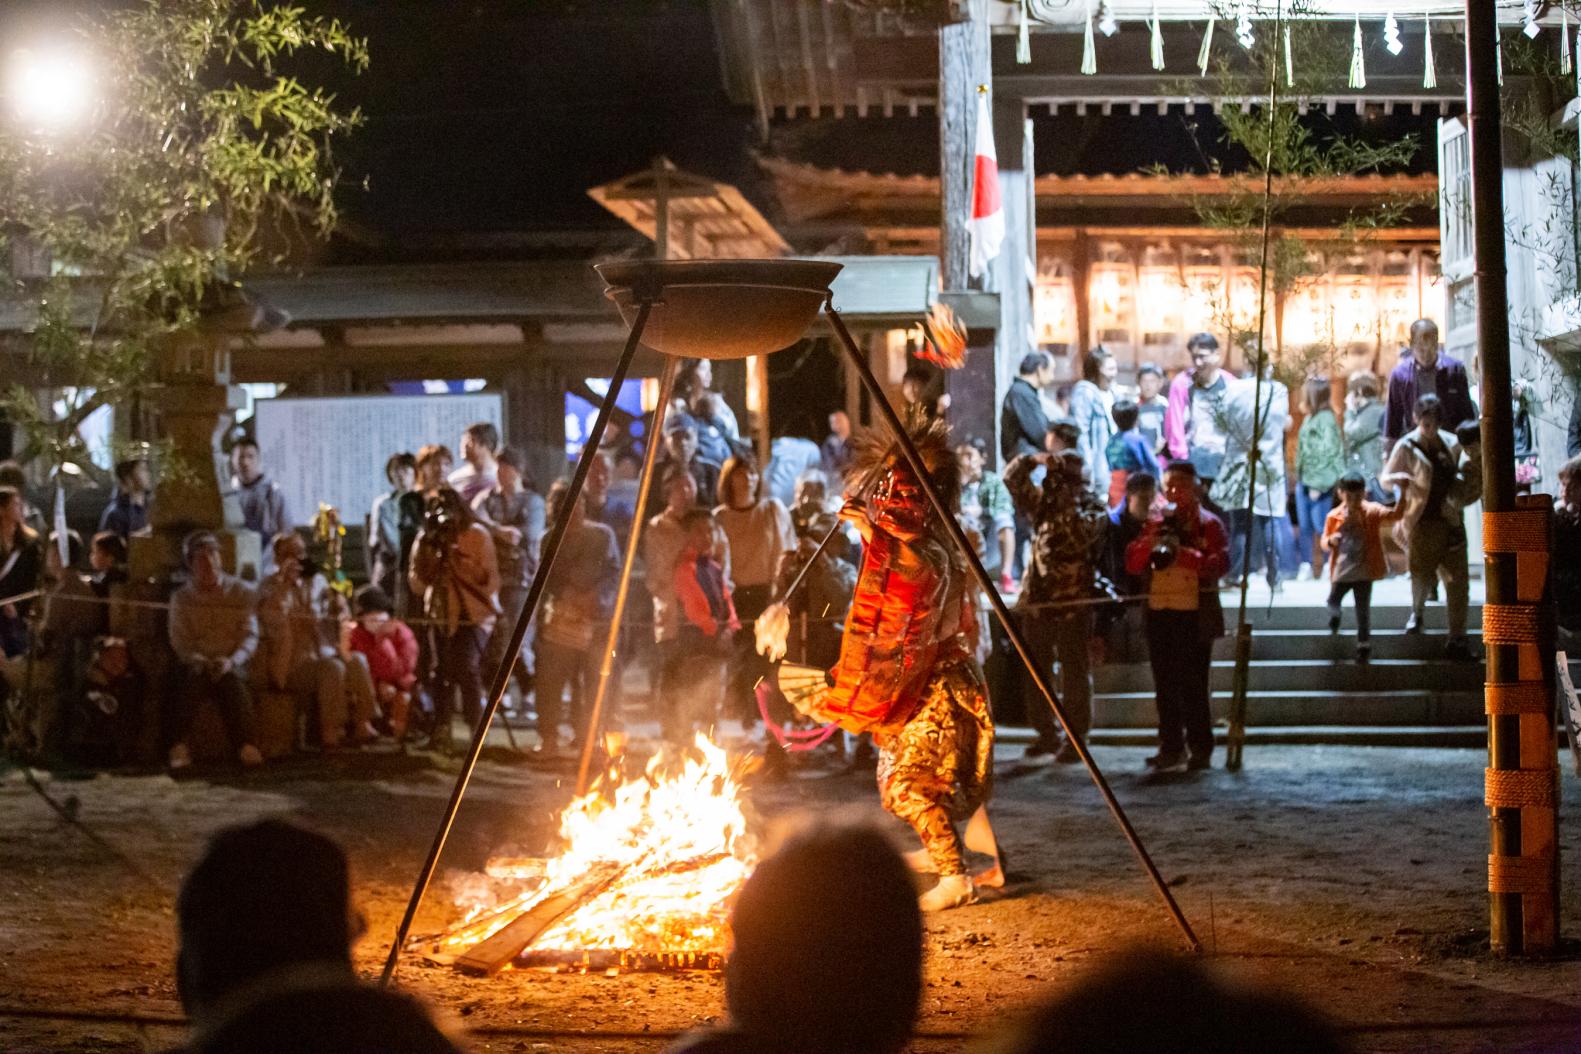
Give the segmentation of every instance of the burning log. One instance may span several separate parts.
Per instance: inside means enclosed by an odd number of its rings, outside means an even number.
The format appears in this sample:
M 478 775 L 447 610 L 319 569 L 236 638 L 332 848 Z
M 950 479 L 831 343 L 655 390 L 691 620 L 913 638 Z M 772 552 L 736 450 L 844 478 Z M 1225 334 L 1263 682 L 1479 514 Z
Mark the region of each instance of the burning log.
M 594 870 L 590 875 L 570 886 L 543 897 L 524 913 L 489 937 L 473 946 L 455 959 L 455 967 L 458 971 L 476 976 L 493 976 L 518 957 L 538 936 L 566 914 L 599 894 L 631 866 L 611 864 Z

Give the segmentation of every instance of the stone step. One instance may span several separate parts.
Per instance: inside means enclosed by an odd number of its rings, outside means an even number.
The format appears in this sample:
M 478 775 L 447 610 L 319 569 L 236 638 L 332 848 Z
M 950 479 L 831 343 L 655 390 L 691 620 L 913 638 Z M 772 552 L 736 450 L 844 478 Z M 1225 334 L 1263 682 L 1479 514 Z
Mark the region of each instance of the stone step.
M 1253 660 L 1249 667 L 1249 687 L 1252 692 L 1281 691 L 1305 691 L 1309 693 L 1374 693 L 1404 689 L 1479 692 L 1483 683 L 1483 667 L 1478 663 L 1390 659 L 1376 660 L 1364 666 L 1351 661 L 1336 662 L 1325 659 Z M 1151 692 L 1154 687 L 1151 669 L 1146 664 L 1105 665 L 1094 670 L 1094 688 L 1099 693 Z M 1233 687 L 1234 661 L 1226 659 L 1213 662 L 1209 682 L 1216 691 L 1228 691 Z M 1347 660 L 1355 647 L 1352 643 L 1345 654 Z
M 1248 697 L 1247 726 L 1484 726 L 1483 697 L 1480 688 L 1472 691 L 1416 689 L 1338 693 L 1268 690 L 1251 692 Z M 1094 701 L 1094 728 L 1147 728 L 1156 726 L 1156 706 L 1153 691 L 1096 694 Z M 1229 691 L 1214 691 L 1211 710 L 1216 721 L 1226 718 L 1230 702 Z
M 1250 603 L 1247 614 L 1254 631 L 1266 629 L 1326 631 L 1328 612 L 1323 605 L 1276 606 L 1271 609 Z M 1410 613 L 1409 606 L 1401 604 L 1373 604 L 1372 621 L 1375 633 L 1403 628 Z M 1447 631 L 1447 612 L 1443 602 L 1429 604 L 1424 612 L 1426 629 L 1441 632 Z M 1235 594 L 1224 591 L 1221 595 L 1227 625 L 1234 627 L 1237 610 Z M 1472 604 L 1469 609 L 1468 626 L 1477 628 L 1481 623 L 1481 604 Z M 1351 603 L 1348 597 L 1343 606 L 1343 617 L 1346 626 L 1354 626 Z
M 1323 660 L 1340 663 L 1352 663 L 1355 652 L 1355 628 L 1348 612 L 1340 633 L 1332 634 L 1325 628 L 1315 630 L 1277 629 L 1254 629 L 1252 661 Z M 1442 631 L 1406 635 L 1393 628 L 1382 631 L 1375 628 L 1372 639 L 1374 661 L 1403 660 L 1430 661 L 1441 659 L 1447 636 Z M 1215 642 L 1214 659 L 1230 660 L 1234 657 L 1233 633 Z M 1469 635 L 1474 651 L 1480 655 L 1480 627 L 1473 626 Z
M 1486 727 L 1456 726 L 1252 726 L 1245 731 L 1248 745 L 1314 745 L 1434 748 L 1486 748 Z M 1103 728 L 1092 730 L 1088 741 L 1091 745 L 1156 748 L 1156 732 L 1151 729 Z M 996 742 L 1003 747 L 1018 748 L 1032 743 L 1036 737 L 1035 729 L 1019 726 L 1001 726 L 996 731 Z M 1216 743 L 1223 746 L 1228 732 L 1222 725 L 1215 728 Z

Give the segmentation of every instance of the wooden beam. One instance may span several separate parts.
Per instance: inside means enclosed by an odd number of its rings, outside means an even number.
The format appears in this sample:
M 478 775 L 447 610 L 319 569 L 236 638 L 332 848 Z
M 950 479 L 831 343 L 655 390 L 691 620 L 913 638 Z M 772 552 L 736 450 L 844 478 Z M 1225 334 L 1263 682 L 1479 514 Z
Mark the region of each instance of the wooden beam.
M 963 291 L 970 288 L 967 223 L 970 215 L 978 85 L 987 85 L 991 79 L 988 51 L 987 0 L 966 0 L 969 18 L 939 27 L 937 39 L 925 38 L 936 54 L 940 155 L 941 278 L 944 291 Z

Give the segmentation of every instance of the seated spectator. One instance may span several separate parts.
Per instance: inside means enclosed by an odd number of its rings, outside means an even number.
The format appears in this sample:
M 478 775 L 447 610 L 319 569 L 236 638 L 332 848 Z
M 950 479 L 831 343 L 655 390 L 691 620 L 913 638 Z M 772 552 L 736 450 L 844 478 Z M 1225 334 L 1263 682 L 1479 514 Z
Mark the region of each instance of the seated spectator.
M 1139 425 L 1138 405 L 1130 400 L 1121 399 L 1113 406 L 1112 415 L 1117 431 L 1108 441 L 1105 459 L 1109 467 L 1109 478 L 1107 484 L 1107 505 L 1112 508 L 1121 504 L 1125 498 L 1127 481 L 1135 474 L 1141 473 L 1157 479 L 1161 474 L 1160 465 Z
M 715 556 L 716 515 L 702 508 L 688 511 L 682 519 L 683 542 L 674 567 L 673 590 L 680 612 L 678 659 L 674 675 L 676 698 L 671 701 L 665 732 L 672 743 L 685 743 L 699 726 L 706 729 L 717 721 L 723 696 L 727 661 L 740 624 L 733 605 L 731 585 L 723 568 Z
M 332 593 L 324 576 L 307 564 L 306 543 L 292 531 L 277 536 L 273 542 L 274 570 L 260 583 L 258 609 L 261 632 L 259 663 L 268 687 L 295 695 L 305 708 L 316 710 L 321 746 L 327 750 L 338 748 L 347 738 L 348 721 L 352 744 L 367 742 L 376 736 L 371 724 L 374 690 L 366 662 L 337 651 L 340 595 Z
M 492 487 L 497 483 L 497 452 L 500 446 L 499 432 L 495 424 L 486 421 L 475 423 L 467 427 L 460 440 L 459 451 L 463 464 L 449 475 L 448 482 L 470 507 L 478 496 Z
M 833 827 L 812 830 L 792 839 L 759 865 L 740 893 L 730 921 L 735 943 L 726 967 L 725 983 L 729 1022 L 723 1029 L 682 1039 L 671 1051 L 681 1054 L 798 1054 L 817 1051 L 844 1054 L 899 1054 L 909 1038 L 922 993 L 922 923 L 909 868 L 881 833 L 866 828 Z
M 350 952 L 365 926 L 351 905 L 349 867 L 343 851 L 326 837 L 279 820 L 267 820 L 219 832 L 184 882 L 176 906 L 178 927 L 177 990 L 195 1031 L 185 1050 L 191 1054 L 259 1054 L 280 1051 L 308 1054 L 451 1054 L 458 1051 L 413 999 L 359 983 Z
M 233 749 L 244 766 L 258 766 L 264 761 L 256 745 L 251 695 L 247 683 L 247 669 L 258 644 L 257 596 L 252 586 L 223 571 L 219 540 L 212 532 L 199 531 L 189 534 L 183 542 L 183 560 L 190 579 L 172 594 L 167 622 L 170 642 L 178 664 L 176 690 L 166 714 L 169 768 L 180 771 L 193 762 L 187 740 L 199 706 L 205 700 L 217 704 Z
M 23 654 L 28 648 L 28 616 L 33 600 L 30 594 L 38 588 L 43 568 L 43 548 L 39 533 L 26 524 L 26 505 L 20 492 L 12 486 L 0 485 L 0 602 L 0 637 L 0 657 L 10 658 Z
M 1328 1021 L 1294 1001 L 1277 993 L 1234 985 L 1218 979 L 1202 964 L 1147 949 L 1119 954 L 1088 973 L 987 1047 L 994 1054 L 1129 1054 L 1143 1050 L 1153 1054 L 1197 1054 L 1209 1051 L 1256 1051 L 1271 1054 L 1337 1054 L 1348 1049 Z
M 354 620 L 350 624 L 346 645 L 347 649 L 363 656 L 366 661 L 383 718 L 390 735 L 398 741 L 405 738 L 416 688 L 419 648 L 415 635 L 407 624 L 394 616 L 394 608 L 388 596 L 377 586 L 370 584 L 359 589 L 353 597 Z
M 1406 509 L 1403 503 L 1390 507 L 1366 501 L 1367 480 L 1359 471 L 1351 470 L 1342 475 L 1337 486 L 1342 502 L 1327 514 L 1320 540 L 1322 549 L 1328 556 L 1331 587 L 1327 602 L 1330 633 L 1337 633 L 1340 627 L 1342 601 L 1348 591 L 1353 595 L 1357 627 L 1357 663 L 1367 663 L 1370 658 L 1370 604 L 1372 583 L 1388 576 L 1382 541 L 1382 525 L 1399 519 Z
M 151 486 L 149 463 L 145 458 L 132 458 L 116 463 L 114 470 L 117 490 L 102 514 L 98 526 L 98 530 L 112 532 L 123 539 L 146 528 L 148 523 L 148 502 Z
M 128 581 L 127 560 L 128 555 L 126 541 L 119 535 L 111 531 L 99 531 L 90 542 L 89 561 L 91 572 L 89 580 L 95 595 L 102 599 L 109 598 L 112 587 Z

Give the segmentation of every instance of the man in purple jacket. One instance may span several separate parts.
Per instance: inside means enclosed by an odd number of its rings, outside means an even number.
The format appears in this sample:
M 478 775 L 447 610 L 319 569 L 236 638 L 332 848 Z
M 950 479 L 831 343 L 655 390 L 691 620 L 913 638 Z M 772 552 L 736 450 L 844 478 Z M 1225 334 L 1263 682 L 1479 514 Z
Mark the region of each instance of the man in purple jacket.
M 1389 376 L 1384 436 L 1385 453 L 1392 448 L 1396 441 L 1416 426 L 1415 409 L 1418 398 L 1425 394 L 1435 394 L 1441 402 L 1443 427 L 1451 432 L 1464 421 L 1477 419 L 1478 412 L 1470 397 L 1467 374 L 1463 363 L 1439 351 L 1439 333 L 1437 325 L 1429 319 L 1420 319 L 1411 325 L 1409 354 L 1403 357 Z

